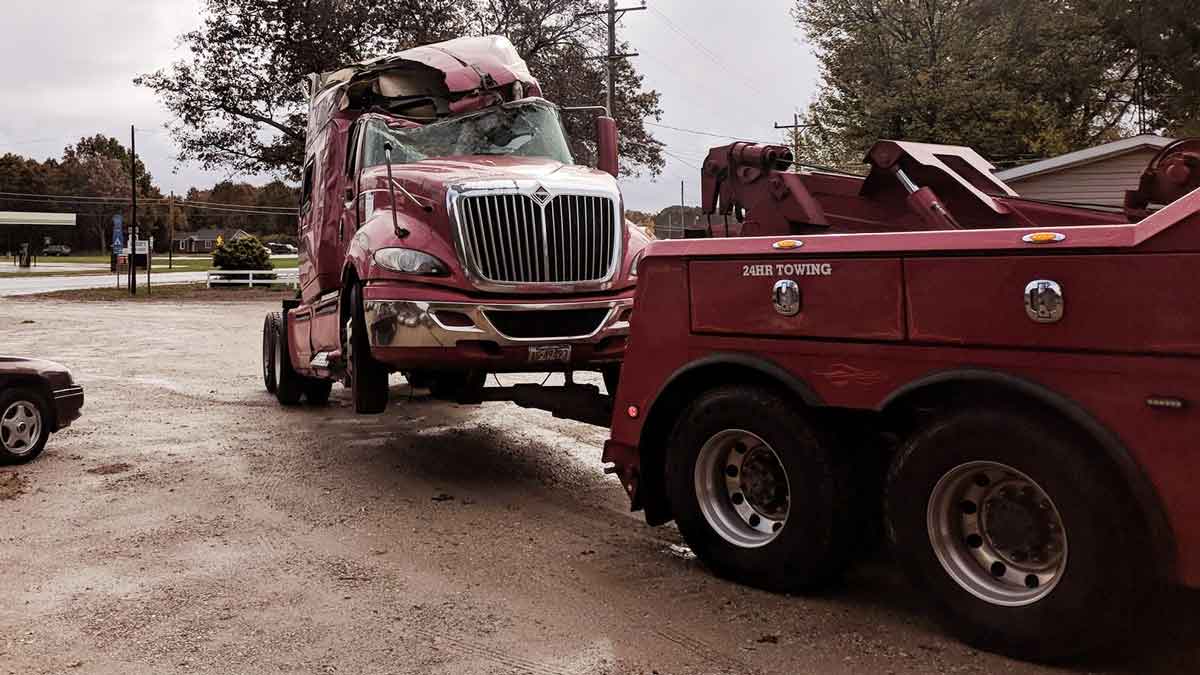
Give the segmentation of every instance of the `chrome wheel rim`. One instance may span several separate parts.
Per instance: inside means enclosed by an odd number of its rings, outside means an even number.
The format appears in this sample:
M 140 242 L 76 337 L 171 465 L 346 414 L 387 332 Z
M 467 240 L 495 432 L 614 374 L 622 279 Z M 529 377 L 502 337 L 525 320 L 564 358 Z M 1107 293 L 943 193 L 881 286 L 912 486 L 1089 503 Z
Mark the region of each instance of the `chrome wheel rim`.
M 1059 511 L 1043 488 L 1024 473 L 1002 463 L 990 461 L 975 461 L 962 464 L 948 471 L 933 488 L 927 507 L 927 526 L 930 542 L 942 566 L 960 587 L 988 603 L 1003 606 L 1020 606 L 1034 603 L 1048 595 L 1063 577 L 1068 557 L 1067 536 Z
M 756 548 L 770 543 L 783 531 L 790 511 L 790 487 L 782 461 L 772 447 L 757 435 L 745 430 L 730 429 L 715 434 L 700 449 L 694 469 L 694 491 L 701 511 L 711 528 L 728 543 L 745 548 Z
M 19 400 L 10 404 L 0 416 L 0 442 L 9 453 L 18 456 L 23 456 L 29 454 L 37 444 L 41 437 L 42 429 L 42 419 L 38 407 L 30 401 Z

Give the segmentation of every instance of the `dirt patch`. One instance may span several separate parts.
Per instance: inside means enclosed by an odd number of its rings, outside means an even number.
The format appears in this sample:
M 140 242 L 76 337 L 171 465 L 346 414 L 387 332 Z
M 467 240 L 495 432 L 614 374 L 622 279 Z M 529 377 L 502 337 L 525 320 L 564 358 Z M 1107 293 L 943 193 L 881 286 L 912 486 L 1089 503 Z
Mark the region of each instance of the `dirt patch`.
M 108 475 L 126 472 L 133 468 L 130 463 L 110 463 L 91 468 L 86 470 L 87 473 L 99 475 Z
M 16 472 L 8 471 L 0 471 L 0 500 L 11 500 L 16 498 L 27 491 L 28 483 L 26 479 Z

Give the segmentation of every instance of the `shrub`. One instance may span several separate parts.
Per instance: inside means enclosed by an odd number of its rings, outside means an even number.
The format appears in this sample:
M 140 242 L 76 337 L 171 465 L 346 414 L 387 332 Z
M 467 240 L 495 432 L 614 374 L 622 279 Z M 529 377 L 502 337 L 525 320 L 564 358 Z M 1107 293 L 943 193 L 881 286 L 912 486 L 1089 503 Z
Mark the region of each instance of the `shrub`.
M 235 270 L 266 270 L 273 269 L 268 250 L 254 237 L 245 237 L 229 242 L 225 242 L 213 251 L 213 267 L 218 269 Z

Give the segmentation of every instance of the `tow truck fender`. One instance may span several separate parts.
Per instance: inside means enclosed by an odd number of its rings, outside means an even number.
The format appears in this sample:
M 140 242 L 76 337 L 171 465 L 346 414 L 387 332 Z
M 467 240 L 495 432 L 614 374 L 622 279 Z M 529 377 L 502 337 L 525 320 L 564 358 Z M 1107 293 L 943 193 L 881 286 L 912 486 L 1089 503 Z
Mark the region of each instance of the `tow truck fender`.
M 1044 386 L 1007 373 L 979 368 L 966 368 L 941 371 L 904 384 L 887 396 L 877 408 L 886 416 L 894 417 L 919 399 L 946 400 L 948 390 L 966 388 L 1005 393 L 1010 401 L 1034 406 L 1039 411 L 1066 419 L 1074 428 L 1094 442 L 1128 489 L 1148 529 L 1150 544 L 1153 548 L 1157 571 L 1163 579 L 1174 579 L 1175 557 L 1174 537 L 1163 506 L 1148 478 L 1120 439 L 1075 401 Z
M 643 508 L 647 522 L 652 525 L 662 524 L 672 519 L 669 504 L 666 503 L 662 460 L 665 452 L 665 441 L 671 430 L 670 426 L 691 398 L 684 392 L 694 392 L 693 381 L 730 383 L 735 382 L 749 382 L 766 383 L 783 388 L 807 406 L 819 406 L 823 404 L 816 391 L 803 380 L 769 359 L 760 356 L 737 352 L 717 352 L 685 364 L 672 373 L 654 395 L 646 407 L 646 419 L 639 442 L 640 451 L 638 489 L 633 496 L 633 509 Z

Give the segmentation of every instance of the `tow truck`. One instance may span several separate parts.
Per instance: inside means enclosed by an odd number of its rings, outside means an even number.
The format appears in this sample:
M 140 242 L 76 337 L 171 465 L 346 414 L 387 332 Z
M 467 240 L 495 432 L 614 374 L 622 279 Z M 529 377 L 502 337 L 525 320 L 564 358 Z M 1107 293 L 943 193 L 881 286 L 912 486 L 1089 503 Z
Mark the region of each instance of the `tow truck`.
M 694 553 L 720 576 L 784 593 L 824 587 L 843 573 L 876 531 L 951 631 L 980 648 L 1038 661 L 1063 659 L 1127 636 L 1161 583 L 1200 587 L 1200 412 L 1200 310 L 1195 297 L 1200 264 L 1200 140 L 1183 140 L 1161 150 L 1121 208 L 1096 208 L 1024 199 L 992 174 L 990 164 L 967 148 L 881 140 L 868 152 L 866 177 L 798 165 L 785 147 L 739 143 L 712 150 L 702 169 L 704 209 L 712 215 L 704 238 L 652 241 L 640 264 L 633 324 L 602 458 L 650 525 L 674 521 Z
M 568 384 L 561 388 L 513 387 L 504 395 L 552 408 L 568 404 L 580 391 L 592 402 L 599 388 L 571 382 L 574 371 L 600 370 L 609 389 L 614 389 L 627 335 L 639 255 L 650 238 L 626 220 L 617 182 L 617 129 L 606 109 L 563 109 L 542 97 L 541 88 L 511 43 L 502 36 L 468 37 L 419 47 L 312 76 L 298 236 L 299 295 L 265 317 L 262 336 L 263 383 L 284 405 L 327 402 L 334 381 L 349 387 L 356 413 L 381 414 L 389 403 L 388 373 L 402 372 L 413 386 L 428 387 L 435 396 L 469 404 L 496 393 L 484 390 L 485 376 L 497 372 L 565 372 Z M 594 168 L 575 163 L 561 115 L 595 113 Z

